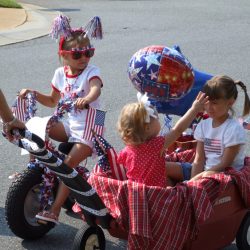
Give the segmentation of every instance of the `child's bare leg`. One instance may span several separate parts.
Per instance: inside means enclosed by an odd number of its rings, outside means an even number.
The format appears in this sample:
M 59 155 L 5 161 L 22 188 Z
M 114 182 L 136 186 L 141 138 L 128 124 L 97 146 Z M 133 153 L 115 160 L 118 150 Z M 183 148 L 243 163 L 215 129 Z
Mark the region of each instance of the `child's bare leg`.
M 57 216 L 59 216 L 61 208 L 69 195 L 70 191 L 70 190 L 64 183 L 60 182 L 56 196 L 55 200 L 52 205 L 50 209 L 50 212 L 54 213 Z
M 170 186 L 172 186 L 177 182 L 183 181 L 183 171 L 181 166 L 180 163 L 176 162 L 166 162 L 166 173 L 168 181 Z
M 58 123 L 57 123 L 53 126 L 50 128 L 49 133 L 49 137 L 54 140 L 61 142 L 66 142 L 68 141 L 68 137 L 65 130 L 64 125 L 60 122 Z
M 87 157 L 91 156 L 92 152 L 92 149 L 88 146 L 84 144 L 78 143 L 76 143 L 73 147 L 69 154 L 64 161 L 69 167 L 74 168 L 79 165 L 79 163 L 86 159 Z M 66 200 L 70 192 L 70 191 L 62 182 L 59 186 L 55 201 L 54 202 L 51 207 L 50 211 L 56 215 L 59 216 L 60 212 L 62 206 Z

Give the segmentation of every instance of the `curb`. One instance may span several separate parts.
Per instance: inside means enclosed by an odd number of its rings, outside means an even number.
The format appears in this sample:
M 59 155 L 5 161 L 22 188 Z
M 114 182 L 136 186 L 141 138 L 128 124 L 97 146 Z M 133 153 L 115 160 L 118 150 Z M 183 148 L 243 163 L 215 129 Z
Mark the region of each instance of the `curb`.
M 20 3 L 25 10 L 27 15 L 26 22 L 25 22 L 21 25 L 20 25 L 13 29 L 7 30 L 2 31 L 4 32 L 0 32 L 0 46 L 17 43 L 25 41 L 44 36 L 49 34 L 52 22 L 56 16 L 57 16 L 61 13 L 58 11 L 51 11 L 48 9 L 38 6 L 30 4 L 26 4 Z

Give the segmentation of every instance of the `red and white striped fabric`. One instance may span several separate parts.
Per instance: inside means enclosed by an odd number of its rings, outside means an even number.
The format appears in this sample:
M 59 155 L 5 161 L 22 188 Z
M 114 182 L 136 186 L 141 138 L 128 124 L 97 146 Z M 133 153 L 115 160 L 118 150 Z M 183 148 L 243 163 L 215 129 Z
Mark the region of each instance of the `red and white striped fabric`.
M 165 156 L 166 161 L 175 162 L 188 162 L 192 163 L 194 159 L 196 151 L 196 149 L 194 148 L 192 149 L 188 149 L 180 152 L 176 152 L 174 151 L 168 154 L 166 154 L 166 158 Z
M 26 100 L 21 98 L 18 95 L 17 97 L 14 104 L 11 108 L 12 112 L 16 118 L 22 121 L 22 122 L 26 122 L 26 117 L 27 107 Z
M 104 126 L 105 116 L 106 112 L 101 110 L 96 109 L 91 107 L 89 107 L 87 111 L 86 122 L 86 126 L 82 137 L 86 140 L 91 141 L 93 137 L 93 131 L 98 134 L 102 135 L 104 130 Z
M 213 204 L 216 198 L 227 186 L 234 178 L 247 207 L 250 207 L 250 167 L 246 167 L 243 171 L 236 171 L 230 167 L 225 174 L 221 173 L 217 174 L 210 178 L 204 178 L 198 181 L 188 182 L 179 184 L 175 187 L 159 188 L 161 187 L 151 187 L 130 181 L 120 181 L 102 176 L 91 175 L 88 181 L 95 189 L 107 208 L 122 228 L 128 229 L 128 249 L 133 250 L 137 249 L 152 250 L 167 249 L 171 250 L 182 249 L 187 241 L 195 237 L 199 224 L 208 219 L 213 209 Z

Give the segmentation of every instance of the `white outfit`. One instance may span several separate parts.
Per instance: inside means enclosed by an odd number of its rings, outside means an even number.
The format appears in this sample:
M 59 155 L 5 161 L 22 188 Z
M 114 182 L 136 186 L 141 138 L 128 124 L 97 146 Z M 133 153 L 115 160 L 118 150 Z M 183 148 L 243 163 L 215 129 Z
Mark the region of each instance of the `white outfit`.
M 90 89 L 90 85 L 89 83 L 91 79 L 97 78 L 101 80 L 100 75 L 100 71 L 96 66 L 92 65 L 88 65 L 83 71 L 80 75 L 67 75 L 67 66 L 58 68 L 55 72 L 54 76 L 52 80 L 52 88 L 56 91 L 61 93 L 61 99 L 67 100 L 69 99 L 73 101 L 81 97 L 85 97 L 89 93 Z M 68 113 L 68 119 L 62 120 L 67 135 L 69 139 L 68 142 L 80 142 L 89 146 L 92 148 L 93 143 L 82 138 L 86 124 L 86 119 L 87 109 L 81 110 L 77 110 L 77 111 L 73 109 L 72 111 Z M 100 107 L 100 101 L 98 97 L 96 100 L 90 103 L 91 107 L 99 109 Z
M 233 162 L 231 167 L 233 167 L 239 171 L 244 165 L 245 151 L 246 138 L 246 134 L 244 129 L 240 123 L 236 119 L 229 117 L 225 122 L 218 127 L 214 128 L 212 126 L 212 120 L 213 119 L 209 118 L 200 122 L 197 126 L 194 133 L 194 137 L 196 140 L 204 142 L 205 158 L 206 156 L 205 162 L 206 160 L 204 169 L 207 170 L 221 162 L 222 156 L 225 148 L 236 145 L 241 145 L 240 150 Z

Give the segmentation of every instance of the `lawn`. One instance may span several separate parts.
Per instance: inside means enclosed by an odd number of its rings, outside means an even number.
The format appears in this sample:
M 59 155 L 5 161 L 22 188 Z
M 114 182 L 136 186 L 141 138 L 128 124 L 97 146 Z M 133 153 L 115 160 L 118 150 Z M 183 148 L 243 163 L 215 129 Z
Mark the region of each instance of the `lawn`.
M 13 8 L 22 8 L 22 6 L 14 0 L 0 0 L 0 7 Z

